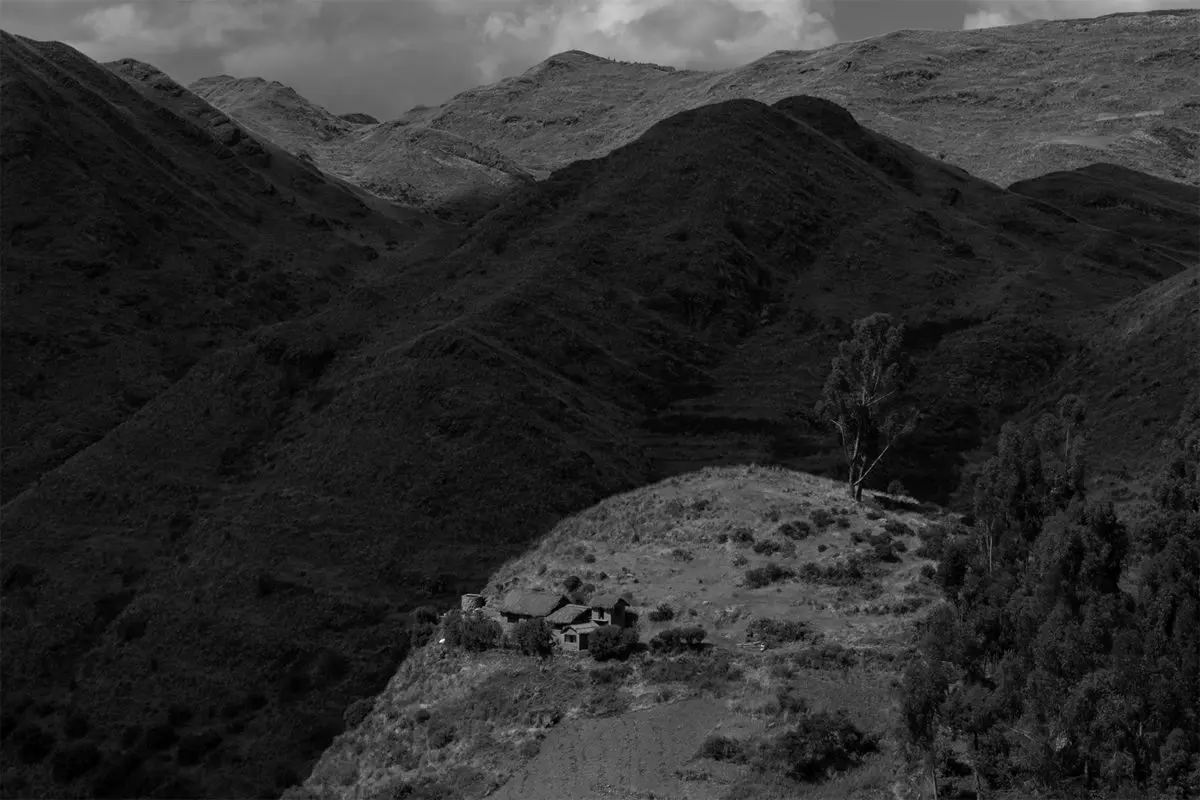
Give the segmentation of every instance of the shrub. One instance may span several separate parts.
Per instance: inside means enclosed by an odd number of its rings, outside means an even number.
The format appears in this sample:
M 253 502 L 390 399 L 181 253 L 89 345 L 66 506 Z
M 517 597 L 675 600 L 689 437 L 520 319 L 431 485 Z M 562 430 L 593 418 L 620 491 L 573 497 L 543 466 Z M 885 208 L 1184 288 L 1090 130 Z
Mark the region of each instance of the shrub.
M 836 521 L 837 526 L 841 529 L 847 529 L 851 527 L 851 520 L 846 516 L 837 516 Z
M 691 551 L 683 548 L 676 548 L 671 551 L 671 556 L 675 561 L 684 562 L 690 562 L 694 557 Z
M 566 592 L 576 592 L 582 585 L 582 581 L 578 576 L 572 575 L 563 580 L 562 585 Z
M 632 669 L 626 664 L 613 664 L 589 671 L 589 679 L 592 685 L 619 684 L 632 674 Z
M 718 735 L 712 735 L 705 739 L 698 753 L 698 757 L 721 761 L 728 761 L 736 763 L 743 763 L 746 759 L 742 744 L 736 740 Z
M 799 541 L 807 538 L 812 535 L 813 531 L 811 524 L 807 521 L 803 520 L 796 520 L 783 523 L 777 529 L 777 533 L 786 538 Z
M 638 635 L 635 629 L 608 625 L 597 629 L 591 636 L 589 643 L 589 651 L 595 660 L 602 661 L 613 659 L 624 660 L 636 649 L 638 642 Z
M 750 569 L 745 574 L 746 585 L 750 588 L 762 588 L 777 582 L 792 578 L 795 574 L 792 570 L 780 566 L 772 562 L 763 567 Z
M 812 781 L 824 778 L 828 772 L 848 769 L 860 763 L 863 756 L 878 749 L 875 740 L 857 728 L 844 713 L 820 712 L 806 715 L 790 730 L 779 736 L 767 749 L 765 755 L 766 766 L 774 767 L 795 780 Z
M 346 729 L 348 730 L 356 727 L 364 721 L 370 714 L 374 707 L 375 698 L 371 697 L 365 697 L 356 700 L 349 704 L 343 713 L 343 721 Z
M 649 620 L 653 622 L 663 622 L 672 620 L 675 616 L 675 611 L 670 605 L 663 603 L 648 613 Z
M 584 558 L 584 563 L 591 564 L 596 562 L 596 557 L 593 553 L 588 553 Z
M 913 534 L 912 529 L 898 519 L 892 518 L 886 521 L 883 527 L 885 531 L 895 536 L 909 536 Z
M 436 624 L 439 620 L 439 613 L 433 606 L 424 605 L 415 609 L 412 613 L 412 618 L 414 622 L 421 625 L 432 624 Z
M 787 686 L 780 689 L 776 694 L 775 703 L 780 714 L 806 714 L 809 709 L 809 701 L 792 686 Z
M 39 762 L 47 756 L 54 747 L 55 739 L 53 735 L 43 729 L 34 722 L 20 724 L 13 732 L 12 737 L 17 746 L 20 760 L 27 764 Z
M 811 632 L 807 623 L 800 620 L 777 620 L 765 618 L 757 618 L 750 623 L 747 629 L 747 635 L 769 643 L 787 643 L 799 641 L 809 637 Z
M 748 563 L 748 559 L 740 553 L 735 554 L 731 560 L 732 565 L 735 567 L 743 567 Z
M 481 652 L 497 646 L 502 639 L 502 630 L 497 622 L 475 614 L 463 614 L 459 611 L 453 610 L 447 614 L 444 624 L 446 644 L 451 647 L 465 650 L 469 652 Z
M 805 563 L 800 570 L 799 575 L 802 579 L 810 582 L 836 586 L 847 586 L 857 584 L 869 577 L 868 572 L 864 567 L 864 558 L 858 555 L 823 567 L 813 563 Z
M 524 655 L 545 657 L 552 652 L 553 642 L 550 628 L 543 618 L 522 620 L 514 626 L 511 635 L 512 645 Z
M 101 759 L 99 750 L 94 742 L 85 740 L 66 744 L 56 751 L 52 759 L 52 771 L 56 780 L 63 783 L 72 781 L 93 769 L 99 764 Z
M 953 530 L 948 526 L 940 523 L 925 527 L 918 532 L 921 543 L 915 553 L 918 557 L 938 560 L 942 558 L 946 542 L 953 534 Z
M 819 529 L 823 529 L 834 523 L 834 517 L 828 510 L 819 508 L 812 511 L 810 515 L 813 524 Z
M 756 541 L 752 548 L 755 553 L 762 555 L 773 555 L 781 550 L 781 545 L 774 541 L 766 539 Z
M 431 722 L 427 729 L 428 740 L 430 749 L 439 749 L 448 745 L 456 739 L 457 735 L 457 730 L 455 725 L 451 722 L 438 719 Z
M 664 630 L 651 639 L 649 645 L 651 650 L 657 652 L 680 652 L 685 650 L 698 648 L 706 637 L 707 633 L 705 629 L 699 626 L 689 626 Z
M 876 521 L 883 518 L 883 514 L 873 509 L 872 510 L 868 510 L 865 514 L 866 519 L 872 521 Z
M 846 669 L 854 667 L 860 662 L 856 652 L 837 643 L 827 643 L 801 650 L 791 656 L 791 662 L 796 668 L 817 669 Z
M 749 545 L 753 543 L 755 538 L 751 530 L 746 527 L 740 527 L 734 530 L 731 538 L 734 544 L 739 545 Z
M 729 541 L 729 534 L 725 532 L 720 532 L 716 537 L 716 543 L 723 544 Z
M 188 734 L 182 737 L 177 748 L 177 759 L 180 765 L 193 765 L 198 764 L 205 754 L 218 746 L 222 740 L 220 734 L 212 730 L 207 730 Z
M 898 496 L 907 496 L 907 492 L 902 482 L 898 479 L 894 479 L 888 484 L 886 492 L 891 495 Z

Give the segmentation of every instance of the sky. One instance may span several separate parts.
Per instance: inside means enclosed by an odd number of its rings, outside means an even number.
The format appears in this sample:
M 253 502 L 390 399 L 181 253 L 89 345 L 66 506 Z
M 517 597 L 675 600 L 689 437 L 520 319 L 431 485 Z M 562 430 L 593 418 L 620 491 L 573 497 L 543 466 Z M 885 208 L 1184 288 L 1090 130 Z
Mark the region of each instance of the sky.
M 461 91 L 519 73 L 555 53 L 576 48 L 614 59 L 660 63 L 682 68 L 713 69 L 742 65 L 777 49 L 814 49 L 907 28 L 958 30 L 1012 24 L 1030 20 L 1087 17 L 1123 11 L 1200 7 L 1200 0 L 5 0 L 0 7 L 0 29 L 37 39 L 64 41 L 100 62 L 129 57 L 149 62 L 183 84 L 208 75 L 257 76 L 284 83 L 335 113 L 365 112 L 386 120 L 418 104 L 438 104 Z

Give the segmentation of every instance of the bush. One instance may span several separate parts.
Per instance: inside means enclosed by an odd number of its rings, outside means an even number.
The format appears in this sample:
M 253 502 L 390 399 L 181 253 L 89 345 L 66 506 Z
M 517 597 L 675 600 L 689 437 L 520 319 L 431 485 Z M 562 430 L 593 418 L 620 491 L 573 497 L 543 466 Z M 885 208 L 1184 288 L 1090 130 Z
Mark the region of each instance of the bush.
M 591 670 L 589 674 L 589 680 L 592 685 L 598 685 L 619 684 L 629 677 L 632 673 L 632 669 L 626 664 L 614 664 Z
M 766 539 L 756 541 L 752 548 L 755 553 L 762 555 L 773 555 L 777 553 L 781 550 L 781 545 L 774 541 Z
M 857 555 L 844 560 L 823 567 L 813 563 L 806 563 L 800 568 L 799 576 L 804 580 L 815 583 L 836 586 L 846 586 L 858 584 L 869 577 L 868 570 L 864 568 L 864 556 Z
M 221 736 L 217 731 L 207 730 L 188 734 L 182 737 L 177 748 L 177 759 L 180 765 L 193 765 L 198 764 L 205 754 L 218 746 L 221 742 Z
M 39 762 L 47 756 L 54 747 L 55 739 L 53 735 L 43 729 L 34 722 L 20 724 L 14 731 L 12 737 L 17 746 L 20 760 L 27 764 Z
M 370 714 L 374 708 L 375 698 L 371 697 L 365 697 L 357 700 L 348 705 L 343 714 L 343 722 L 347 730 L 354 728 L 361 724 Z
M 463 614 L 459 611 L 453 610 L 447 614 L 444 624 L 446 644 L 451 647 L 473 652 L 481 652 L 495 647 L 501 642 L 502 630 L 498 623 L 476 614 Z
M 800 620 L 777 620 L 765 618 L 757 618 L 750 623 L 747 629 L 748 636 L 770 643 L 787 643 L 799 641 L 809 637 L 811 632 L 807 624 Z
M 953 530 L 948 526 L 940 523 L 925 527 L 918 532 L 921 543 L 915 553 L 919 557 L 939 561 L 942 557 L 946 541 L 953 535 Z
M 524 655 L 544 657 L 552 653 L 553 641 L 550 628 L 543 618 L 522 620 L 512 629 L 511 638 L 513 646 Z
M 671 556 L 675 561 L 684 562 L 688 562 L 692 561 L 694 557 L 691 551 L 683 548 L 676 548 L 671 551 Z
M 762 588 L 777 582 L 792 578 L 795 574 L 792 570 L 780 566 L 774 563 L 769 563 L 763 567 L 750 569 L 745 574 L 746 585 L 750 588 Z
M 566 578 L 562 583 L 562 585 L 566 592 L 574 592 L 580 589 L 582 585 L 582 580 L 577 576 L 573 575 Z
M 777 528 L 777 532 L 780 536 L 797 541 L 805 539 L 813 534 L 812 526 L 809 522 L 802 520 L 796 520 L 783 523 Z
M 859 765 L 863 756 L 878 749 L 875 740 L 857 728 L 844 712 L 835 713 L 819 712 L 804 716 L 795 727 L 779 736 L 767 749 L 765 755 L 766 766 L 775 768 L 796 780 L 813 781 L 823 779 L 828 772 L 844 770 Z
M 651 639 L 649 645 L 651 650 L 655 652 L 680 652 L 685 650 L 698 648 L 706 637 L 707 633 L 705 629 L 699 626 L 689 626 L 664 630 Z
M 883 530 L 894 536 L 911 536 L 913 532 L 911 528 L 899 520 L 894 518 L 890 518 L 884 523 Z
M 593 553 L 588 553 L 584 558 L 584 562 L 588 564 L 592 564 L 596 562 L 596 557 Z
M 886 493 L 895 496 L 907 496 L 907 492 L 902 482 L 898 479 L 894 479 L 888 484 Z
M 739 741 L 718 735 L 712 735 L 705 739 L 697 755 L 701 758 L 711 759 L 717 761 L 727 761 L 737 763 L 744 763 L 746 759 L 742 744 Z
M 748 563 L 748 559 L 741 553 L 736 553 L 731 560 L 732 565 L 739 568 L 744 566 Z
M 791 664 L 797 668 L 816 669 L 847 669 L 856 666 L 859 662 L 859 658 L 856 652 L 837 643 L 828 643 L 803 649 L 791 656 Z
M 664 603 L 649 612 L 648 615 L 649 620 L 653 622 L 663 622 L 672 620 L 675 616 L 675 610 L 669 605 Z
M 67 744 L 56 751 L 52 759 L 52 769 L 55 780 L 64 783 L 72 781 L 88 772 L 97 766 L 101 759 L 99 750 L 94 742 L 86 740 Z
M 751 530 L 745 527 L 740 527 L 734 530 L 731 538 L 734 544 L 739 545 L 749 545 L 753 543 L 755 538 Z
M 813 523 L 819 530 L 827 527 L 834 523 L 834 517 L 827 509 L 816 509 L 811 512 L 810 517 Z
M 635 650 L 638 644 L 638 635 L 635 629 L 608 625 L 597 629 L 591 636 L 589 643 L 589 651 L 595 660 L 602 661 L 613 659 L 624 660 Z

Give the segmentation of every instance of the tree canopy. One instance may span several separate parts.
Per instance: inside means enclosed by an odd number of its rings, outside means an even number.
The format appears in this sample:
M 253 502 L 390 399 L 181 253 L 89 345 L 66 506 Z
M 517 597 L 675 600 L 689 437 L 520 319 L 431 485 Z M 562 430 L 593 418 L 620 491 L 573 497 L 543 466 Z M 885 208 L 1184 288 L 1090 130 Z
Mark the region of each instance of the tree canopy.
M 903 384 L 907 370 L 902 348 L 903 326 L 888 314 L 878 313 L 854 322 L 852 337 L 839 345 L 838 353 L 833 359 L 816 412 L 836 430 L 847 467 L 850 492 L 856 500 L 861 500 L 865 481 L 898 439 L 914 429 L 917 418 L 916 411 L 903 403 Z

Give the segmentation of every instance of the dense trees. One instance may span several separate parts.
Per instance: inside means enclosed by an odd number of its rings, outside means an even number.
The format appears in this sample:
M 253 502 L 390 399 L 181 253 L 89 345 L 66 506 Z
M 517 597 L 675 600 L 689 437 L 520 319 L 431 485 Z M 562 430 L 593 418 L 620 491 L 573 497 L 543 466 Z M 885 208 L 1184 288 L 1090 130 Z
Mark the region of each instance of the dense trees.
M 1109 504 L 1085 496 L 1081 402 L 1070 396 L 1051 414 L 1028 426 L 1005 426 L 996 455 L 974 478 L 974 530 L 946 540 L 937 577 L 951 603 L 928 619 L 919 659 L 905 672 L 903 705 L 908 731 L 934 771 L 945 757 L 966 761 L 979 788 L 1035 786 L 1128 793 L 1150 790 L 1174 797 L 1200 796 L 1200 478 L 1200 428 L 1189 411 L 1168 447 L 1152 504 L 1135 515 L 1140 522 L 1131 533 Z
M 850 492 L 856 500 L 861 500 L 865 480 L 900 437 L 912 431 L 917 417 L 916 413 L 902 404 L 901 394 L 906 370 L 902 350 L 903 326 L 889 315 L 878 313 L 855 322 L 852 338 L 841 343 L 815 412 L 836 430 L 847 467 Z

